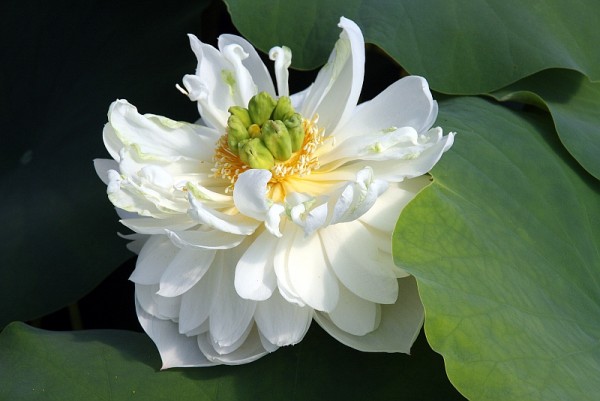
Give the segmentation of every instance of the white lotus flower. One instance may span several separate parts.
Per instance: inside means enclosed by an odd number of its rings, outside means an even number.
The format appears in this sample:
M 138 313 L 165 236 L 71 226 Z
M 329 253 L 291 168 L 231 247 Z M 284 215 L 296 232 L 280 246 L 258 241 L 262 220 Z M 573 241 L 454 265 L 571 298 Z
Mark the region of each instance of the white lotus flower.
M 423 314 L 414 279 L 392 262 L 391 233 L 402 208 L 429 182 L 425 175 L 453 143 L 453 133 L 443 137 L 441 128 L 431 128 L 438 111 L 424 78 L 412 76 L 399 80 L 369 102 L 357 106 L 364 75 L 364 41 L 360 30 L 354 22 L 341 18 L 342 32 L 328 61 L 309 88 L 290 97 L 291 102 L 278 118 L 269 108 L 264 116 L 276 122 L 264 122 L 257 115 L 241 124 L 229 116 L 239 112 L 244 121 L 251 99 L 259 109 L 288 96 L 288 70 L 292 52 L 283 46 L 272 49 L 269 56 L 275 63 L 277 92 L 263 62 L 250 44 L 238 36 L 221 35 L 217 50 L 190 35 L 191 46 L 198 59 L 197 74 L 184 76 L 185 93 L 198 104 L 202 122 L 195 124 L 177 122 L 157 115 L 139 115 L 135 107 L 121 99 L 112 104 L 103 134 L 106 147 L 114 160 L 95 160 L 97 172 L 108 186 L 108 197 L 120 212 L 123 224 L 138 233 L 131 247 L 140 252 L 132 278 L 139 322 L 158 347 L 164 367 L 248 363 L 278 348 L 301 342 L 313 319 L 340 342 L 362 351 L 408 352 L 422 325 Z M 289 118 L 299 112 L 301 125 L 299 145 L 291 149 L 280 135 L 267 140 L 267 125 L 279 133 L 282 121 L 293 138 Z M 270 139 L 274 148 L 264 149 Z

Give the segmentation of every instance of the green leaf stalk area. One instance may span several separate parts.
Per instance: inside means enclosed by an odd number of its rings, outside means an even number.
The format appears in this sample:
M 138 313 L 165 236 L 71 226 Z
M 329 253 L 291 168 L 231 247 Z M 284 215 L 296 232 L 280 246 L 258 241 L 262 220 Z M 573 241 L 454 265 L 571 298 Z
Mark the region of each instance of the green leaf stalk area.
M 458 131 L 455 143 L 431 172 L 434 180 L 402 213 L 393 236 L 393 251 L 396 262 L 416 277 L 426 313 L 425 328 L 428 339 L 433 348 L 444 356 L 449 379 L 466 397 L 473 400 L 595 400 L 600 390 L 600 249 L 600 185 L 575 162 L 559 143 L 550 120 L 546 114 L 515 111 L 478 98 L 456 98 L 441 102 L 438 122 L 445 130 Z
M 152 400 L 205 401 L 222 400 L 266 401 L 273 400 L 390 400 L 394 399 L 427 400 L 463 400 L 447 381 L 443 371 L 441 358 L 428 347 L 423 337 L 417 342 L 412 355 L 371 353 L 358 352 L 342 345 L 315 326 L 301 344 L 284 348 L 249 365 L 237 366 L 221 366 L 209 368 L 159 370 L 160 360 L 151 340 L 144 334 L 114 330 L 100 330 L 65 332 L 51 332 L 32 328 L 21 323 L 12 323 L 0 335 L 0 373 L 4 380 L 0 389 L 0 399 L 16 401 L 29 400 Z
M 600 82 L 592 82 L 586 77 L 575 71 L 569 70 L 545 70 L 521 80 L 513 84 L 492 93 L 491 96 L 501 101 L 514 101 L 537 106 L 548 110 L 551 114 L 558 134 L 562 143 L 575 159 L 593 176 L 600 180 Z
M 263 51 L 268 51 L 272 46 L 287 45 L 293 53 L 292 65 L 301 69 L 313 69 L 325 62 L 339 34 L 337 24 L 341 16 L 353 19 L 362 29 L 366 41 L 379 46 L 411 74 L 425 76 L 434 90 L 449 94 L 478 94 L 496 90 L 536 72 L 549 68 L 566 68 L 576 70 L 596 81 L 600 80 L 600 53 L 596 50 L 600 39 L 600 31 L 597 27 L 597 17 L 600 13 L 600 2 L 594 0 L 526 2 L 517 0 L 499 1 L 455 1 L 435 0 L 413 1 L 348 0 L 256 1 L 226 0 L 233 22 L 243 35 Z

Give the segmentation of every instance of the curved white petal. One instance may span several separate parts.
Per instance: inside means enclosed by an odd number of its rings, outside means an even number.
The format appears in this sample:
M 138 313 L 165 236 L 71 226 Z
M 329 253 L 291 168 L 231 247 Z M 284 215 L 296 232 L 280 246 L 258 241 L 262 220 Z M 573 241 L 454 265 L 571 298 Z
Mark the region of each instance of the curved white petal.
M 199 111 L 204 122 L 221 133 L 225 132 L 228 115 L 227 109 L 236 103 L 233 98 L 235 78 L 232 66 L 221 54 L 218 50 L 212 46 L 202 43 L 196 36 L 189 34 L 191 47 L 198 60 L 196 74 L 184 76 L 183 83 L 192 101 L 197 101 Z
M 160 235 L 156 235 L 150 237 L 143 247 L 136 261 L 136 266 L 129 279 L 135 283 L 144 285 L 157 284 L 160 282 L 160 278 L 166 269 L 178 252 L 180 248 L 176 248 L 167 236 Z
M 375 173 L 375 175 L 379 178 L 392 182 L 399 182 L 405 179 L 417 177 L 427 173 L 439 160 L 444 152 L 452 146 L 454 138 L 454 134 L 452 132 L 442 138 L 436 143 L 427 148 L 414 159 L 402 160 L 392 160 L 377 162 L 368 163 Z M 441 128 L 433 128 L 431 136 L 436 137 L 441 136 Z
M 119 233 L 118 235 L 122 238 L 132 241 L 127 243 L 126 247 L 132 252 L 139 255 L 142 249 L 144 244 L 146 243 L 150 236 L 146 235 L 139 234 L 135 234 L 123 235 Z
M 291 193 L 286 200 L 286 206 L 289 210 L 289 216 L 295 224 L 303 229 L 305 236 L 311 235 L 317 230 L 324 226 L 328 223 L 329 212 L 328 197 L 322 196 L 317 198 L 301 193 Z
M 333 208 L 333 212 L 330 223 L 333 224 L 348 222 L 355 220 L 367 212 L 376 202 L 379 196 L 387 190 L 388 186 L 388 182 L 375 178 L 372 170 L 369 166 L 358 171 L 355 181 L 346 185 L 341 194 L 336 200 Z
M 206 338 L 211 342 L 210 344 L 214 350 L 217 354 L 222 355 L 230 354 L 234 352 L 242 346 L 247 339 L 250 333 L 254 326 L 251 324 L 249 324 L 243 334 L 236 340 L 232 343 L 223 344 L 211 336 L 210 330 L 207 334 Z M 209 325 L 210 327 L 210 320 Z
M 115 170 L 109 170 L 107 173 L 108 179 L 107 194 L 109 199 L 114 206 L 118 208 L 139 216 L 163 216 L 157 205 L 145 198 L 143 191 L 140 190 L 138 185 L 136 185 Z
M 328 314 L 329 318 L 337 327 L 351 335 L 362 336 L 375 330 L 380 323 L 380 305 L 366 300 L 357 296 L 340 285 L 340 299 L 335 309 Z
M 248 363 L 256 360 L 268 353 L 263 346 L 259 335 L 256 328 L 252 328 L 243 344 L 233 352 L 224 354 L 219 354 L 214 348 L 209 338 L 207 333 L 197 336 L 197 342 L 204 355 L 211 361 L 217 364 L 238 365 Z
M 281 216 L 285 211 L 284 206 L 279 204 L 274 203 L 269 209 L 266 215 L 264 224 L 266 229 L 274 236 L 280 238 L 282 235 L 280 229 Z
M 217 271 L 221 266 L 215 266 L 209 269 L 195 285 L 182 295 L 179 318 L 179 332 L 183 334 L 191 333 L 201 326 L 207 323 L 215 296 L 214 294 L 219 290 L 217 286 L 219 281 L 219 275 Z M 204 331 L 208 331 L 210 327 L 206 327 Z
M 424 319 L 424 311 L 418 293 L 416 283 L 413 277 L 398 279 L 399 289 L 398 301 L 392 305 L 381 305 L 381 322 L 376 330 L 363 336 L 352 335 L 337 327 L 325 313 L 315 313 L 315 319 L 321 327 L 340 342 L 357 350 L 369 352 L 396 352 L 409 353 L 411 347 L 418 335 Z
M 277 286 L 280 293 L 287 301 L 302 307 L 305 306 L 305 303 L 300 297 L 293 287 L 289 275 L 287 262 L 289 257 L 290 250 L 296 235 L 301 235 L 301 231 L 291 224 L 284 224 L 284 228 L 282 237 L 278 242 L 275 252 L 274 263 L 274 268 L 277 278 Z
M 115 160 L 103 159 L 94 159 L 93 162 L 96 173 L 105 185 L 109 184 L 108 170 L 118 170 L 118 164 Z
M 394 183 L 390 184 L 387 190 L 378 198 L 376 203 L 363 215 L 358 219 L 361 221 L 373 227 L 390 235 L 394 229 L 397 221 L 403 208 L 416 196 L 416 194 L 431 182 L 429 176 L 425 175 L 411 179 L 408 179 L 398 183 Z
M 281 47 L 273 47 L 269 52 L 269 58 L 275 62 L 274 67 L 277 84 L 278 96 L 289 96 L 289 87 L 288 82 L 289 74 L 288 69 L 291 64 L 292 55 L 291 50 L 287 47 L 283 46 Z
M 433 99 L 426 80 L 418 76 L 407 76 L 395 82 L 370 101 L 363 103 L 341 129 L 335 132 L 336 141 L 340 144 L 348 138 L 389 131 L 394 128 L 412 127 L 420 134 L 425 132 L 431 127 L 437 116 L 437 104 Z
M 241 37 L 229 34 L 224 34 L 219 36 L 218 41 L 219 48 L 223 53 L 223 49 L 233 44 L 240 46 L 244 52 L 248 54 L 248 57 L 242 60 L 242 64 L 250 74 L 258 92 L 265 91 L 275 97 L 275 92 L 272 80 L 268 70 L 257 52 L 251 44 Z M 240 106 L 246 106 L 249 100 L 249 97 L 244 104 L 240 104 Z
M 161 277 L 158 295 L 165 297 L 173 297 L 181 295 L 187 291 L 199 281 L 209 268 L 215 257 L 216 251 L 189 247 L 186 247 L 179 250 L 178 254 L 175 256 Z
M 113 130 L 109 132 L 105 132 L 105 136 L 114 135 L 120 143 L 119 149 L 125 146 L 133 146 L 140 158 L 172 162 L 187 158 L 193 160 L 211 160 L 214 146 L 219 136 L 218 132 L 209 128 L 189 123 L 176 121 L 160 116 L 149 114 L 143 115 L 139 114 L 136 108 L 125 100 L 117 100 L 111 104 L 108 114 L 109 123 Z M 116 139 L 106 138 L 104 142 L 113 148 L 112 153 L 119 152 L 112 147 Z
M 210 335 L 212 340 L 221 347 L 227 347 L 237 342 L 244 334 L 251 323 L 256 306 L 256 302 L 244 299 L 239 296 L 235 290 L 234 285 L 234 277 L 235 263 L 239 257 L 236 252 L 231 251 L 227 252 L 220 252 L 215 259 L 215 268 L 219 269 L 219 280 L 217 286 L 219 290 L 215 293 L 215 297 L 210 314 Z
M 267 212 L 270 206 L 270 201 L 266 198 L 267 190 L 267 184 L 273 175 L 270 171 L 261 169 L 250 169 L 239 175 L 234 188 L 233 195 L 234 203 L 237 209 L 243 214 L 258 220 L 264 220 Z
M 331 151 L 319 156 L 319 160 L 327 169 L 329 163 L 334 163 L 338 165 L 355 160 L 409 160 L 419 156 L 419 154 L 431 144 L 427 143 L 421 143 L 417 131 L 411 127 L 390 127 L 387 131 L 383 131 L 372 133 L 364 133 L 359 136 L 349 137 Z
M 395 303 L 398 293 L 398 287 L 393 260 L 379 251 L 377 242 L 371 238 L 370 232 L 359 222 L 353 222 L 340 225 L 329 226 L 319 232 L 323 241 L 323 247 L 331 264 L 332 269 L 340 281 L 352 292 L 368 301 L 385 304 Z
M 252 243 L 239 260 L 236 267 L 234 284 L 238 295 L 243 298 L 257 301 L 261 301 L 267 299 L 272 295 L 277 283 L 274 268 L 274 254 L 277 244 L 277 240 L 267 231 L 263 231 Z
M 158 285 L 145 285 L 135 284 L 135 297 L 142 309 L 156 318 L 166 320 L 172 320 L 177 319 L 181 303 L 181 297 L 172 297 L 168 298 L 157 295 Z
M 187 215 L 175 215 L 175 216 L 163 219 L 149 218 L 144 218 L 146 217 L 123 219 L 119 222 L 137 233 L 150 235 L 157 234 L 166 234 L 168 229 L 177 231 L 181 230 L 185 230 L 197 225 L 197 222 L 192 221 Z
M 191 193 L 189 197 L 191 208 L 188 213 L 195 221 L 224 232 L 241 235 L 249 235 L 254 232 L 259 223 L 257 221 L 247 217 L 247 214 L 238 214 L 232 215 L 223 213 L 207 206 L 202 202 L 197 200 Z
M 310 326 L 312 320 L 313 310 L 308 307 L 301 307 L 286 301 L 278 292 L 274 292 L 270 298 L 257 304 L 257 308 L 255 314 L 255 320 L 259 330 L 264 337 L 272 344 L 279 346 L 293 345 L 301 341 Z
M 306 304 L 317 310 L 328 312 L 334 309 L 338 301 L 339 291 L 337 279 L 331 270 L 318 234 L 307 237 L 296 232 L 293 242 L 289 251 L 289 255 L 287 261 L 287 271 L 290 283 L 295 291 L 302 300 Z
M 249 56 L 239 44 L 227 44 L 220 49 L 222 54 L 231 65 L 233 69 L 231 77 L 225 78 L 226 80 L 230 79 L 235 81 L 230 85 L 235 104 L 247 105 L 252 96 L 253 96 L 258 92 L 250 74 L 242 62 L 249 57 Z
M 162 359 L 162 369 L 166 369 L 174 367 L 189 367 L 212 366 L 219 363 L 210 360 L 203 354 L 198 346 L 196 338 L 179 334 L 177 328 L 177 324 L 170 321 L 158 319 L 144 311 L 136 300 L 136 310 L 139 322 L 144 330 L 153 341 L 157 347 Z
M 230 249 L 239 245 L 245 238 L 245 236 L 223 232 L 216 230 L 194 230 L 180 231 L 178 232 L 167 230 L 167 234 L 170 240 L 179 247 L 194 247 L 206 249 Z
M 311 119 L 315 114 L 319 114 L 319 126 L 324 129 L 327 134 L 333 133 L 337 126 L 344 124 L 356 106 L 359 98 L 363 83 L 365 58 L 364 39 L 359 27 L 352 21 L 342 17 L 338 26 L 343 29 L 333 51 L 324 67 L 320 70 L 316 79 L 305 99 L 301 109 L 301 114 Z

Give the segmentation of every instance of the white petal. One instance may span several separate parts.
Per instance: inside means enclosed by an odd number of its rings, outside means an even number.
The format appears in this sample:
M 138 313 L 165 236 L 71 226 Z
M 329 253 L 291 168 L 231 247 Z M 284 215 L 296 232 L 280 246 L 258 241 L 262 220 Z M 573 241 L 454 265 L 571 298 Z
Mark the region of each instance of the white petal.
M 284 228 L 282 236 L 278 243 L 275 253 L 274 262 L 274 268 L 277 278 L 277 286 L 281 295 L 288 301 L 302 307 L 305 306 L 305 303 L 296 292 L 291 283 L 287 266 L 287 262 L 289 257 L 289 253 L 296 235 L 301 235 L 299 230 L 293 225 L 284 223 Z
M 411 347 L 418 335 L 423 322 L 424 312 L 418 293 L 416 283 L 413 277 L 398 280 L 399 288 L 399 297 L 395 304 L 381 306 L 381 322 L 376 330 L 363 336 L 356 336 L 349 334 L 338 327 L 324 314 L 316 313 L 315 319 L 321 327 L 340 342 L 357 350 L 369 352 L 396 352 L 409 353 Z
M 107 190 L 108 197 L 115 207 L 140 216 L 164 217 L 165 213 L 159 208 L 157 204 L 147 198 L 144 190 L 139 185 L 124 177 L 117 171 L 113 170 L 109 170 L 107 175 L 109 180 Z M 163 200 L 158 196 L 151 196 L 159 203 Z
M 239 296 L 235 290 L 234 283 L 234 275 L 235 263 L 239 257 L 233 250 L 228 252 L 220 252 L 215 259 L 215 268 L 220 270 L 219 282 L 217 288 L 220 290 L 216 292 L 215 297 L 210 314 L 210 334 L 212 339 L 222 347 L 226 347 L 236 343 L 239 339 L 246 331 L 248 327 L 252 322 L 252 317 L 256 307 L 256 302 L 244 299 Z
M 281 216 L 285 211 L 284 206 L 279 204 L 274 203 L 269 209 L 266 216 L 265 215 L 265 220 L 264 224 L 266 229 L 274 236 L 280 238 L 282 235 L 279 228 L 281 220 Z
M 395 302 L 398 292 L 397 280 L 394 273 L 395 267 L 392 259 L 380 253 L 377 242 L 373 240 L 368 230 L 359 221 L 337 225 L 329 226 L 319 232 L 323 240 L 323 244 L 332 268 L 340 281 L 352 292 L 364 299 L 374 302 L 388 304 Z
M 270 201 L 266 198 L 267 190 L 267 184 L 273 175 L 270 171 L 261 169 L 250 169 L 239 175 L 234 187 L 233 196 L 235 205 L 240 212 L 245 215 L 261 221 L 265 219 L 265 216 L 270 206 Z
M 294 290 L 305 303 L 315 309 L 328 312 L 334 309 L 338 301 L 339 292 L 338 283 L 336 278 L 331 271 L 327 260 L 318 233 L 306 238 L 296 231 L 287 262 L 287 270 L 290 282 Z
M 429 176 L 425 175 L 406 180 L 402 182 L 390 184 L 388 189 L 379 197 L 370 210 L 358 219 L 373 227 L 390 235 L 394 229 L 402 209 L 415 197 L 418 192 L 431 182 Z
M 196 338 L 192 338 L 179 334 L 177 330 L 177 324 L 167 320 L 160 320 L 147 313 L 141 308 L 136 299 L 136 310 L 140 324 L 144 330 L 153 341 L 157 347 L 163 363 L 162 369 L 177 367 L 212 366 L 218 363 L 208 360 L 199 349 Z
M 148 313 L 160 319 L 175 320 L 178 318 L 181 301 L 181 297 L 163 297 L 157 294 L 159 287 L 158 285 L 142 285 L 135 283 L 135 290 L 136 298 L 143 309 Z
M 187 247 L 181 249 L 169 265 L 161 277 L 160 282 L 160 288 L 157 294 L 166 297 L 173 297 L 178 296 L 186 292 L 199 281 L 209 268 L 215 256 L 216 251 Z
M 312 83 L 310 86 L 303 90 L 294 94 L 290 95 L 290 97 L 292 104 L 295 110 L 303 110 L 303 105 L 306 100 L 306 96 L 309 94 L 312 89 Z
M 193 336 L 197 336 L 201 334 L 206 333 L 209 331 L 209 323 L 208 319 L 204 321 L 199 325 L 184 333 L 181 329 L 181 323 L 179 327 L 180 327 L 179 332 L 189 337 Z
M 310 118 L 317 113 L 319 117 L 319 127 L 324 128 L 326 133 L 332 133 L 337 125 L 343 125 L 356 106 L 363 83 L 365 58 L 364 49 L 364 40 L 360 28 L 353 22 L 342 17 L 338 26 L 343 30 L 327 63 L 320 71 L 303 104 L 301 114 Z
M 158 284 L 162 275 L 180 249 L 172 244 L 168 237 L 160 235 L 150 237 L 143 247 L 137 259 L 136 267 L 129 279 L 135 283 L 148 285 L 153 284 Z
M 233 97 L 235 80 L 231 65 L 221 54 L 218 50 L 211 46 L 203 43 L 193 35 L 188 35 L 191 47 L 198 60 L 198 64 L 195 75 L 186 75 L 183 79 L 183 83 L 192 101 L 197 101 L 200 114 L 204 122 L 221 133 L 225 132 L 228 115 L 227 111 L 229 107 L 235 104 Z
M 436 143 L 427 148 L 414 159 L 402 160 L 392 160 L 377 162 L 377 161 L 369 163 L 377 177 L 392 182 L 399 182 L 405 179 L 417 177 L 427 173 L 439 160 L 444 152 L 452 146 L 454 138 L 454 133 L 450 133 L 443 137 Z M 441 128 L 435 128 L 429 131 L 434 131 L 441 132 Z M 438 136 L 437 134 L 431 136 Z
M 140 218 L 133 218 L 120 220 L 121 223 L 132 230 L 140 234 L 166 234 L 167 230 L 173 230 L 177 231 L 181 230 L 185 230 L 192 227 L 198 223 L 193 221 L 186 215 L 177 215 L 175 216 L 163 219 L 147 218 L 144 217 Z
M 211 345 L 215 352 L 220 355 L 230 354 L 234 352 L 243 345 L 244 341 L 245 342 L 254 326 L 249 324 L 246 330 L 235 342 L 230 344 L 222 345 L 211 336 L 209 332 L 206 338 L 211 341 Z M 210 321 L 209 324 L 210 327 Z
M 106 148 L 110 155 L 115 161 L 119 162 L 120 160 L 119 151 L 123 148 L 124 144 L 117 136 L 114 127 L 112 127 L 110 123 L 106 123 L 103 128 L 103 142 Z
M 139 255 L 142 249 L 144 244 L 146 243 L 150 236 L 146 235 L 138 234 L 133 234 L 125 235 L 118 233 L 119 237 L 132 241 L 127 243 L 126 247 L 132 252 Z
M 145 285 L 135 284 L 135 298 L 141 308 L 145 311 L 153 316 L 158 317 L 164 319 L 169 319 L 164 317 L 160 316 L 157 300 L 154 295 L 158 289 L 158 285 Z
M 328 314 L 333 323 L 342 330 L 352 335 L 361 336 L 371 332 L 377 328 L 380 322 L 380 305 L 366 300 L 357 296 L 340 285 L 340 299 L 335 309 Z
M 277 284 L 273 262 L 275 249 L 277 245 L 277 239 L 272 236 L 268 231 L 264 231 L 253 242 L 242 256 L 237 264 L 235 272 L 235 288 L 239 296 L 246 299 L 261 301 L 269 298 L 272 294 Z
M 262 345 L 259 335 L 255 327 L 253 328 L 243 344 L 234 351 L 228 354 L 220 354 L 216 352 L 206 334 L 200 335 L 197 339 L 199 347 L 208 359 L 218 364 L 220 363 L 228 365 L 238 365 L 248 363 L 256 360 L 268 353 Z
M 261 344 L 265 350 L 269 353 L 271 353 L 275 351 L 279 348 L 278 346 L 272 343 L 262 335 L 263 334 L 259 332 L 259 336 L 260 338 Z
M 328 199 L 326 196 L 314 197 L 305 194 L 297 193 L 291 193 L 286 199 L 286 206 L 289 210 L 289 215 L 292 221 L 297 225 L 302 228 L 307 237 L 328 223 L 329 210 Z
M 227 233 L 216 230 L 192 230 L 175 232 L 167 230 L 168 238 L 175 244 L 180 247 L 194 247 L 208 249 L 228 249 L 236 247 L 244 240 L 245 236 Z
M 419 133 L 423 133 L 429 129 L 437 116 L 437 106 L 430 93 L 427 81 L 423 77 L 409 76 L 395 82 L 373 99 L 360 105 L 357 111 L 343 127 L 336 132 L 336 140 L 340 143 L 347 138 L 389 130 L 393 128 L 412 127 Z
M 215 292 L 219 291 L 218 286 L 219 275 L 217 271 L 221 266 L 215 266 L 207 271 L 198 283 L 185 293 L 182 296 L 179 319 L 179 329 L 180 333 L 187 334 L 191 332 L 207 322 L 209 317 L 213 302 Z M 206 331 L 210 328 L 206 326 Z
M 300 307 L 294 304 L 287 302 L 278 292 L 274 292 L 271 298 L 265 301 L 258 303 L 255 315 L 255 320 L 259 330 L 264 337 L 272 344 L 279 346 L 293 345 L 300 342 L 303 338 L 311 324 L 313 312 L 311 308 L 307 307 Z
M 287 47 L 283 46 L 284 47 L 273 47 L 269 52 L 269 58 L 275 62 L 274 67 L 277 82 L 278 96 L 280 97 L 285 96 L 289 96 L 289 89 L 288 82 L 289 74 L 288 69 L 291 64 L 292 54 L 291 50 Z
M 230 63 L 233 68 L 233 72 L 232 79 L 236 80 L 231 86 L 233 93 L 234 102 L 238 104 L 247 105 L 252 96 L 257 93 L 257 89 L 252 79 L 252 77 L 242 62 L 249 57 L 249 54 L 245 52 L 243 48 L 237 44 L 228 44 L 220 48 L 222 54 L 225 58 Z
M 239 45 L 248 55 L 248 57 L 242 61 L 244 66 L 250 74 L 257 88 L 257 91 L 266 91 L 274 97 L 275 93 L 272 80 L 268 70 L 257 52 L 251 44 L 241 37 L 234 35 L 224 34 L 219 36 L 218 41 L 218 45 L 222 52 L 226 46 L 233 44 Z M 246 107 L 249 99 L 245 103 L 240 105 Z
M 218 140 L 219 135 L 217 131 L 208 128 L 193 124 L 171 120 L 165 117 L 150 114 L 142 115 L 138 113 L 136 108 L 124 100 L 118 100 L 112 103 L 108 113 L 109 123 L 114 129 L 113 133 L 121 142 L 123 146 L 134 146 L 140 157 L 175 162 L 183 158 L 194 160 L 211 160 L 215 142 Z M 113 143 L 109 140 L 104 142 Z
M 342 142 L 338 142 L 334 149 L 319 156 L 319 162 L 326 168 L 330 168 L 329 163 L 334 163 L 338 165 L 358 159 L 363 160 L 396 160 L 411 159 L 417 156 L 431 144 L 420 143 L 418 133 L 413 127 L 402 127 L 400 128 L 392 127 L 385 131 L 380 131 L 372 133 L 365 132 L 360 135 L 349 137 Z
M 94 159 L 93 161 L 95 170 L 98 177 L 102 180 L 104 184 L 109 185 L 108 170 L 118 170 L 118 164 L 115 160 L 103 159 Z
M 388 186 L 387 182 L 375 178 L 372 170 L 369 166 L 358 171 L 355 182 L 349 184 L 345 187 L 335 204 L 330 224 L 334 224 L 352 221 L 355 220 L 367 212 L 376 202 L 379 196 L 384 193 Z
M 229 233 L 243 235 L 249 235 L 253 233 L 259 223 L 243 214 L 237 214 L 233 215 L 222 213 L 207 206 L 202 202 L 198 200 L 191 194 L 189 196 L 189 200 L 192 207 L 188 213 L 193 219 L 200 223 L 205 224 L 218 230 Z
M 202 185 L 198 182 L 186 182 L 185 188 L 190 192 L 191 196 L 204 205 L 208 207 L 219 208 L 227 208 L 233 206 L 233 197 L 229 195 L 224 195 L 218 192 L 213 191 Z

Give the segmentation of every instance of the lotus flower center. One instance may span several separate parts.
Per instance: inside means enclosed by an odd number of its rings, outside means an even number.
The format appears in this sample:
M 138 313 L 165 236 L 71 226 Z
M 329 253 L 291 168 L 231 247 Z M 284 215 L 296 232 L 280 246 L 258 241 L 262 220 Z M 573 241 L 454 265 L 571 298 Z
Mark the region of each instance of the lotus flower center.
M 251 98 L 247 108 L 236 106 L 230 107 L 226 133 L 218 141 L 214 156 L 215 166 L 213 170 L 216 177 L 228 180 L 231 184 L 227 187 L 226 192 L 232 191 L 239 175 L 250 169 L 263 169 L 271 171 L 272 177 L 268 185 L 268 197 L 274 201 L 284 201 L 287 190 L 294 180 L 307 175 L 312 171 L 320 167 L 315 152 L 323 142 L 322 130 L 317 127 L 317 117 L 307 120 L 294 110 L 289 97 L 284 96 L 275 101 L 267 92 L 262 92 Z

